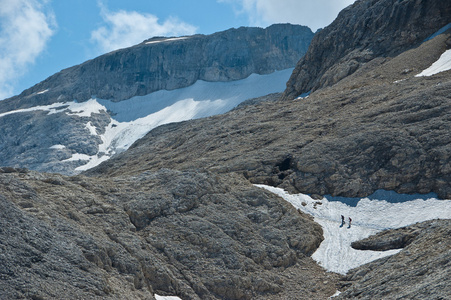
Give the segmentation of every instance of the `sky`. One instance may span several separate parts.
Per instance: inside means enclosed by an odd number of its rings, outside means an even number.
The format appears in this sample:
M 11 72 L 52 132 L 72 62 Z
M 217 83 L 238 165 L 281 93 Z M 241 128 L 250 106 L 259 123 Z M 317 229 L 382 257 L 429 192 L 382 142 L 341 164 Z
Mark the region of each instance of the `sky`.
M 17 94 L 63 69 L 76 65 L 105 53 L 134 45 L 154 36 L 179 36 L 197 34 L 207 34 L 243 26 L 251 26 L 266 27 L 275 23 L 288 23 L 305 25 L 315 31 L 328 25 L 335 19 L 340 10 L 351 4 L 356 0 L 176 0 L 0 0 L 0 100 Z

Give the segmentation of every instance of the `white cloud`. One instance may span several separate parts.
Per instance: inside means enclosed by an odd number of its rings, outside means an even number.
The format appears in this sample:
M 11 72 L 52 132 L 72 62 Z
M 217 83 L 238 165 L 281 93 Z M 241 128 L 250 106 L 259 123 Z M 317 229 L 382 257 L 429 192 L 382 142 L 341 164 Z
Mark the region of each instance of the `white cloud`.
M 216 0 L 219 2 L 233 4 L 237 13 L 248 15 L 250 25 L 255 26 L 260 26 L 264 27 L 274 23 L 288 23 L 299 24 L 309 26 L 314 32 L 319 28 L 323 28 L 331 23 L 342 9 L 355 2 L 355 0 Z
M 0 0 L 0 99 L 12 96 L 14 92 L 14 86 L 17 80 L 26 72 L 28 67 L 33 64 L 38 56 L 44 51 L 47 44 L 53 34 L 56 27 L 56 22 L 53 13 L 50 11 L 44 12 L 44 6 L 49 1 L 25 0 Z
M 110 12 L 101 4 L 101 15 L 105 24 L 91 33 L 91 39 L 94 43 L 98 44 L 103 52 L 108 52 L 114 50 L 131 46 L 139 43 L 146 39 L 156 36 L 170 36 L 191 35 L 197 32 L 197 27 L 186 23 L 176 18 L 169 18 L 162 23 L 159 21 L 158 17 L 146 13 L 142 14 L 135 11 L 126 11 L 122 10 L 115 12 Z

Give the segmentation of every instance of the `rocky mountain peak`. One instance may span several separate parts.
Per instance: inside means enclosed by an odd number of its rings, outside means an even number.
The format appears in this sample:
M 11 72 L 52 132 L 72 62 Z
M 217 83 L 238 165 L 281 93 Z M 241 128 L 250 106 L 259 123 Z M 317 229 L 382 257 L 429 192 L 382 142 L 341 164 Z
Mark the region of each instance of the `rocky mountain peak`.
M 283 98 L 288 99 L 293 99 L 302 94 L 332 85 L 359 69 L 362 65 L 377 57 L 392 57 L 419 44 L 439 29 L 451 22 L 451 7 L 448 1 L 436 0 L 417 0 L 413 1 L 395 0 L 384 0 L 372 1 L 360 0 L 342 11 L 333 23 L 319 32 L 314 38 L 307 53 L 298 63 L 288 83 Z
M 152 38 L 132 47 L 111 52 L 76 66 L 63 70 L 16 96 L 0 103 L 0 112 L 4 110 L 5 105 L 10 109 L 22 108 L 39 103 L 40 105 L 75 100 L 86 101 L 92 96 L 102 99 L 118 101 L 148 94 L 160 90 L 172 90 L 193 85 L 197 80 L 212 81 L 231 81 L 245 78 L 252 74 L 267 74 L 275 71 L 294 67 L 296 63 L 305 52 L 313 36 L 312 30 L 305 26 L 285 24 L 276 24 L 265 29 L 243 27 L 207 35 L 199 35 L 171 38 Z

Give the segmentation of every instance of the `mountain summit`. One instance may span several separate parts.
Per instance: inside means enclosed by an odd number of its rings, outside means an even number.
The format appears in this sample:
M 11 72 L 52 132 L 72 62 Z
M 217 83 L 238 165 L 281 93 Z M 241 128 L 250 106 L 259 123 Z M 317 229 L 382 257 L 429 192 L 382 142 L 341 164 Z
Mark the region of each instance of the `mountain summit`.
M 307 53 L 298 63 L 288 83 L 284 95 L 284 99 L 293 99 L 302 94 L 332 85 L 355 72 L 366 63 L 378 57 L 394 57 L 402 52 L 417 46 L 439 29 L 450 23 L 451 7 L 447 1 L 440 0 L 418 1 L 385 0 L 375 1 L 365 1 L 359 0 L 342 11 L 333 23 L 319 32 L 312 41 L 311 45 Z

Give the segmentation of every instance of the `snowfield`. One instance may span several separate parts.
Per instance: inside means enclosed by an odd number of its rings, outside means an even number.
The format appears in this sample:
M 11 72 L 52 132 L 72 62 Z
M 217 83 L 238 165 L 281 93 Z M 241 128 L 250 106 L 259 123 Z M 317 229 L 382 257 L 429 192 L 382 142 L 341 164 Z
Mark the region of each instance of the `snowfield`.
M 441 57 L 428 68 L 415 76 L 416 77 L 427 76 L 431 76 L 437 74 L 441 72 L 447 71 L 451 69 L 451 50 L 446 50 L 441 56 Z
M 324 233 L 324 240 L 312 257 L 316 261 L 322 266 L 329 271 L 345 274 L 351 269 L 380 258 L 398 253 L 401 250 L 377 251 L 364 251 L 351 248 L 351 242 L 360 240 L 383 230 L 404 227 L 419 222 L 435 219 L 451 219 L 451 200 L 439 200 L 435 198 L 416 196 L 417 199 L 409 195 L 400 195 L 393 192 L 379 191 L 371 196 L 372 200 L 368 198 L 357 199 L 355 198 L 327 197 L 320 200 L 315 200 L 304 194 L 291 195 L 281 189 L 264 185 L 256 185 L 276 194 L 292 204 L 296 208 L 313 216 L 315 221 L 322 226 Z M 346 224 L 341 228 L 341 215 L 345 216 Z M 350 229 L 348 220 L 350 216 L 352 220 Z
M 188 87 L 169 91 L 162 90 L 143 96 L 139 96 L 119 102 L 93 98 L 83 102 L 77 102 L 55 103 L 48 105 L 16 110 L 0 114 L 0 118 L 11 114 L 45 110 L 48 114 L 65 113 L 72 116 L 89 117 L 93 114 L 109 112 L 111 117 L 110 123 L 104 128 L 96 128 L 90 121 L 86 121 L 86 128 L 91 135 L 99 137 L 102 141 L 95 155 L 89 156 L 85 154 L 73 153 L 71 157 L 61 162 L 82 161 L 83 164 L 74 170 L 81 172 L 94 167 L 107 160 L 117 153 L 127 150 L 134 142 L 142 137 L 154 128 L 165 124 L 206 117 L 224 113 L 232 109 L 245 100 L 283 91 L 294 68 L 290 68 L 265 75 L 253 74 L 242 80 L 227 82 L 208 82 L 200 80 Z M 56 150 L 65 149 L 65 145 L 55 145 L 50 148 Z M 102 135 L 97 132 L 104 132 Z

